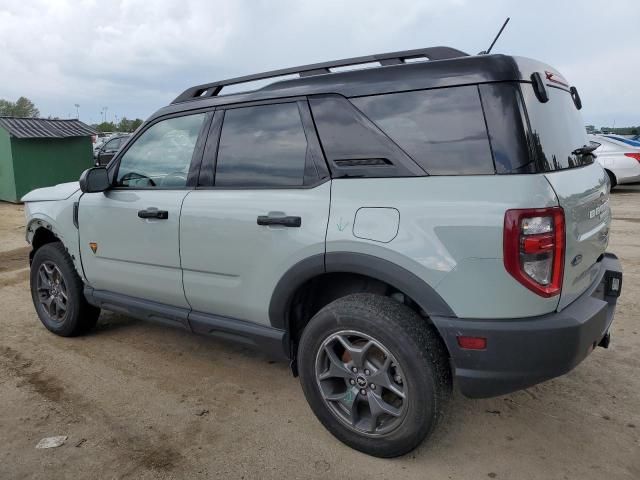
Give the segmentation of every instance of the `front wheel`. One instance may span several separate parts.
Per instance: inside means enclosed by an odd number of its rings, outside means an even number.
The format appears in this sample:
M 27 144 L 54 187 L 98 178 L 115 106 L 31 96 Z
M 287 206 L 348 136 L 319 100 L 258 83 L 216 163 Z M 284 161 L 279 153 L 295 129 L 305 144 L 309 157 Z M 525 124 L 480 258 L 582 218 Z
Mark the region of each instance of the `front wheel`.
M 341 441 L 353 448 L 378 457 L 393 457 L 409 453 L 431 433 L 442 416 L 451 392 L 451 377 L 445 348 L 436 331 L 414 311 L 390 298 L 371 294 L 355 294 L 337 300 L 321 309 L 311 320 L 303 332 L 298 352 L 298 365 L 303 391 L 314 413 L 324 426 Z
M 37 250 L 32 260 L 30 278 L 32 298 L 38 315 L 44 326 L 52 332 L 61 336 L 73 336 L 84 332 L 95 326 L 101 310 L 88 304 L 83 293 L 83 282 L 76 271 L 72 260 L 61 242 L 55 242 L 44 245 Z

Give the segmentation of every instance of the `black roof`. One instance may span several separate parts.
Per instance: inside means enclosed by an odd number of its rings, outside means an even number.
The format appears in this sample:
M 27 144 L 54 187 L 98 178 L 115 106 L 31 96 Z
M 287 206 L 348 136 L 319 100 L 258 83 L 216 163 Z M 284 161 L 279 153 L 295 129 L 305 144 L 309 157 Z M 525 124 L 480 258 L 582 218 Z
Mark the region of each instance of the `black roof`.
M 412 60 L 441 60 L 469 56 L 465 52 L 449 47 L 440 46 L 434 47 L 369 55 L 336 60 L 270 71 L 233 78 L 195 86 L 186 90 L 171 103 L 178 103 L 198 98 L 216 96 L 220 93 L 223 87 L 248 82 L 297 74 L 300 78 L 332 73 L 331 68 L 354 66 L 376 63 L 381 66 L 400 65 Z
M 0 117 L 0 127 L 6 130 L 10 136 L 18 138 L 60 138 L 89 136 L 97 134 L 96 131 L 81 121 L 74 119 L 66 119 L 62 120 L 58 119 L 29 118 L 7 117 Z
M 177 97 L 170 105 L 159 110 L 152 117 L 183 111 L 221 105 L 318 94 L 338 94 L 348 97 L 353 97 L 422 89 L 505 81 L 530 81 L 531 73 L 548 71 L 558 75 L 557 71 L 544 63 L 526 58 L 499 54 L 483 55 L 472 55 L 447 47 L 434 47 L 425 49 L 388 53 L 289 68 L 209 83 L 189 88 Z M 219 95 L 224 86 L 271 78 L 275 81 L 260 89 L 228 95 Z M 344 71 L 331 71 L 336 67 L 378 62 L 378 67 Z M 299 78 L 277 80 L 279 76 L 297 74 Z M 421 62 L 409 61 L 417 57 L 424 57 Z

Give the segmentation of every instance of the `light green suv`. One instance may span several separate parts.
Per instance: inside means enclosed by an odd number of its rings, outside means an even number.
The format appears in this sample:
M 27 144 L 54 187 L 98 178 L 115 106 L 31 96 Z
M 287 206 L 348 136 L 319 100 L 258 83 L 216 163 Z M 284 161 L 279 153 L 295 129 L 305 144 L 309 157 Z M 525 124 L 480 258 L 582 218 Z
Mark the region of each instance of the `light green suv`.
M 73 336 L 95 325 L 102 308 L 252 345 L 289 361 L 315 414 L 324 426 L 347 445 L 376 456 L 393 457 L 409 452 L 428 436 L 444 412 L 453 384 L 468 397 L 485 397 L 511 392 L 562 374 L 576 366 L 597 345 L 606 346 L 623 275 L 617 258 L 606 251 L 610 221 L 608 177 L 595 159 L 583 128 L 580 94 L 552 67 L 529 59 L 497 55 L 470 56 L 445 46 L 314 64 L 191 87 L 147 120 L 108 165 L 84 172 L 79 182 L 36 190 L 26 195 L 27 238 L 31 245 L 31 288 L 35 308 L 44 325 L 55 334 Z M 224 87 L 267 78 L 275 82 L 257 90 L 223 96 Z

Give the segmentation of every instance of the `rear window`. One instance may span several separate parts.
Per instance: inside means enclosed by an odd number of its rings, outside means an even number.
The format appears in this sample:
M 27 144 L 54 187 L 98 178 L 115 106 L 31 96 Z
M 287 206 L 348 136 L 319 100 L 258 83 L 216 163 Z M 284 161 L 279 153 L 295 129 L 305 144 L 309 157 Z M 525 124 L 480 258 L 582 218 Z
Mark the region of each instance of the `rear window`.
M 477 86 L 456 87 L 379 95 L 366 97 L 352 98 L 351 102 L 369 118 L 410 156 L 430 175 L 494 174 L 495 170 Z
M 579 155 L 572 153 L 577 149 L 589 144 L 581 115 L 568 91 L 547 85 L 549 101 L 542 104 L 535 95 L 532 84 L 522 82 L 521 86 L 531 130 L 531 141 L 537 156 L 539 167 L 542 171 L 554 171 L 578 167 L 593 162 L 593 157 L 588 155 Z

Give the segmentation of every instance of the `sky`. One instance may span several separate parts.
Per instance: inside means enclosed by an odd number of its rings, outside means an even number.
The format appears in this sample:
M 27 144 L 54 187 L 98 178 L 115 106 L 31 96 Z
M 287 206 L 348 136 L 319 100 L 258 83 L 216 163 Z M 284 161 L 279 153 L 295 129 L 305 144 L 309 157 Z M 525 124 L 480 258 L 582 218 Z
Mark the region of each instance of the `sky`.
M 507 15 L 512 18 L 493 52 L 537 58 L 555 67 L 579 90 L 584 105 L 582 113 L 586 124 L 626 126 L 640 124 L 640 66 L 637 37 L 640 8 L 639 0 L 580 1 L 386 0 L 315 0 L 179 0 L 0 0 L 0 98 L 14 101 L 20 96 L 31 98 L 43 116 L 75 117 L 78 110 L 80 119 L 88 123 L 123 118 L 146 118 L 191 85 L 267 70 L 355 56 L 440 45 L 451 46 L 473 54 L 487 48 Z

